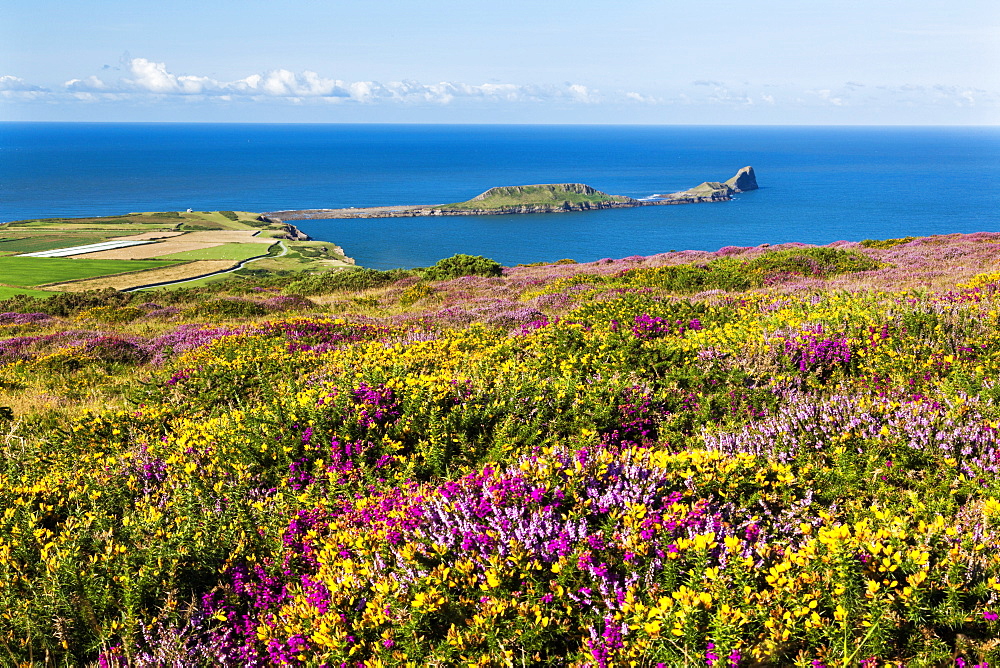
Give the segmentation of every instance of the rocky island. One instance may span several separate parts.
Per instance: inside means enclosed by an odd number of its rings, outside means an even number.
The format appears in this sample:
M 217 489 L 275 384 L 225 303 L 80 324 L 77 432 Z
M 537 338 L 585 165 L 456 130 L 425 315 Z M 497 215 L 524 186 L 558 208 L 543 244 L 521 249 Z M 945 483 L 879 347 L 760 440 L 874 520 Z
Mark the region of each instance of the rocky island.
M 684 191 L 667 194 L 657 194 L 638 199 L 626 196 L 608 194 L 584 184 L 570 183 L 494 187 L 468 201 L 438 205 L 407 205 L 336 209 L 285 210 L 261 214 L 260 220 L 271 223 L 281 223 L 286 220 L 305 219 L 370 218 L 434 216 L 491 215 L 537 213 L 552 213 L 601 209 L 729 201 L 735 193 L 758 189 L 753 167 L 748 166 L 741 169 L 731 178 L 723 182 L 709 181 Z

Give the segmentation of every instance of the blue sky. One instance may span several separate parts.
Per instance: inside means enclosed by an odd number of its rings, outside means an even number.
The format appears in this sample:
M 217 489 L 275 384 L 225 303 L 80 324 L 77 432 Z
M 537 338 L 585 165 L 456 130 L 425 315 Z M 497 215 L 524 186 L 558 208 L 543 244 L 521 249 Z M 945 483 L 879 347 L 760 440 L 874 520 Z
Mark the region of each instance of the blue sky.
M 765 124 L 912 124 L 963 125 L 1000 123 L 1000 4 L 996 0 L 738 1 L 642 0 L 620 3 L 573 0 L 434 1 L 286 0 L 282 1 L 0 0 L 0 120 L 311 122 Z

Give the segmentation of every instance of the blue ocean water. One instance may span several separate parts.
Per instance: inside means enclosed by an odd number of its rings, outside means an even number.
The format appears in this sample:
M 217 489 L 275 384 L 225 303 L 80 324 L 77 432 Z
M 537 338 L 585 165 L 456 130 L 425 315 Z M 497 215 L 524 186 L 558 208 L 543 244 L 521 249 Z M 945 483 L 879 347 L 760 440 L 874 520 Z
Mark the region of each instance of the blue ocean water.
M 465 200 L 493 186 L 578 181 L 610 193 L 639 196 L 685 189 L 706 180 L 724 180 L 746 165 L 754 165 L 761 189 L 722 203 L 542 215 L 301 221 L 297 225 L 312 237 L 337 243 L 361 265 L 378 268 L 427 265 L 456 253 L 482 254 L 506 264 L 573 258 L 580 261 L 688 249 L 714 250 L 724 246 L 798 241 L 821 244 L 841 240 L 1000 230 L 1000 191 L 990 180 L 1000 169 L 1000 128 L 586 126 L 511 126 L 0 123 L 0 221 L 45 217 L 67 217 L 158 210 L 269 210 L 403 204 L 433 204 Z

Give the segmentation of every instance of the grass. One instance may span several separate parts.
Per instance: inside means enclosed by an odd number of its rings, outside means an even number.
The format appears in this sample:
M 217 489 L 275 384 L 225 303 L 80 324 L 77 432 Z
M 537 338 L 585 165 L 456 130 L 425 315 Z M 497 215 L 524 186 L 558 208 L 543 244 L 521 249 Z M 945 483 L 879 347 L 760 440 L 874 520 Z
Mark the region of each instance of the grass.
M 105 234 L 73 235 L 58 234 L 46 234 L 26 237 L 19 237 L 7 239 L 0 239 L 0 253 L 24 253 L 44 251 L 103 242 L 117 235 Z
M 57 258 L 13 257 L 0 257 L 0 283 L 26 287 L 105 276 L 170 266 L 177 263 L 170 261 L 148 260 L 97 260 Z
M 214 260 L 218 259 L 235 260 L 242 260 L 257 256 L 266 254 L 268 247 L 263 244 L 249 243 L 229 243 L 202 249 L 186 251 L 160 256 L 162 259 L 186 261 L 191 260 Z
M 28 295 L 38 297 L 47 297 L 56 294 L 50 291 L 46 291 L 24 288 L 0 285 L 0 300 L 5 300 L 18 295 Z
M 173 230 L 177 223 L 172 224 L 144 223 L 135 223 L 121 219 L 120 222 L 106 222 L 102 223 L 88 222 L 35 221 L 24 223 L 9 223 L 10 228 L 40 230 L 67 230 L 78 231 L 95 230 L 126 231 L 130 233 L 139 233 L 143 232 Z
M 203 213 L 197 214 L 201 219 L 219 225 L 218 229 L 240 230 L 247 229 L 248 226 L 255 227 L 252 223 L 256 222 L 255 220 L 256 214 L 245 212 L 226 212 L 236 216 L 236 220 L 224 215 L 220 212 L 212 212 L 207 214 Z M 194 214 L 185 214 L 186 217 L 190 217 Z
M 499 209 L 520 206 L 558 206 L 566 202 L 576 205 L 587 203 L 624 202 L 628 201 L 627 197 L 610 195 L 581 184 L 540 184 L 538 185 L 495 187 L 468 201 L 447 205 L 443 208 L 456 209 Z
M 6 224 L 7 229 L 38 229 L 42 230 L 51 229 L 107 229 L 111 230 L 126 229 L 137 229 L 141 231 L 152 229 L 173 229 L 178 223 L 182 222 L 180 215 L 175 212 L 164 212 L 160 213 L 137 213 L 112 216 L 69 218 L 35 219 L 11 222 Z
M 167 292 L 177 289 L 184 289 L 197 288 L 227 281 L 233 278 L 234 273 L 221 273 L 180 283 L 175 286 L 161 286 L 143 289 L 138 292 L 149 292 L 156 291 Z

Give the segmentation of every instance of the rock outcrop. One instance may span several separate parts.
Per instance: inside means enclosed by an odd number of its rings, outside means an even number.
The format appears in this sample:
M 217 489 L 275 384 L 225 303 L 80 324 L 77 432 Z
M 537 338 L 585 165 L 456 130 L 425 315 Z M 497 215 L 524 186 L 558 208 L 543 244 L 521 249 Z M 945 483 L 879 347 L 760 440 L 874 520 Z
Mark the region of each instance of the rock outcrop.
M 738 192 L 744 192 L 758 189 L 758 185 L 756 180 L 754 171 L 752 166 L 746 166 L 738 171 L 736 175 L 725 182 L 726 185 Z
M 736 175 L 724 182 L 704 182 L 691 189 L 665 195 L 658 195 L 656 200 L 649 203 L 658 204 L 672 204 L 728 201 L 737 193 L 758 189 L 754 171 L 750 165 L 739 170 Z

